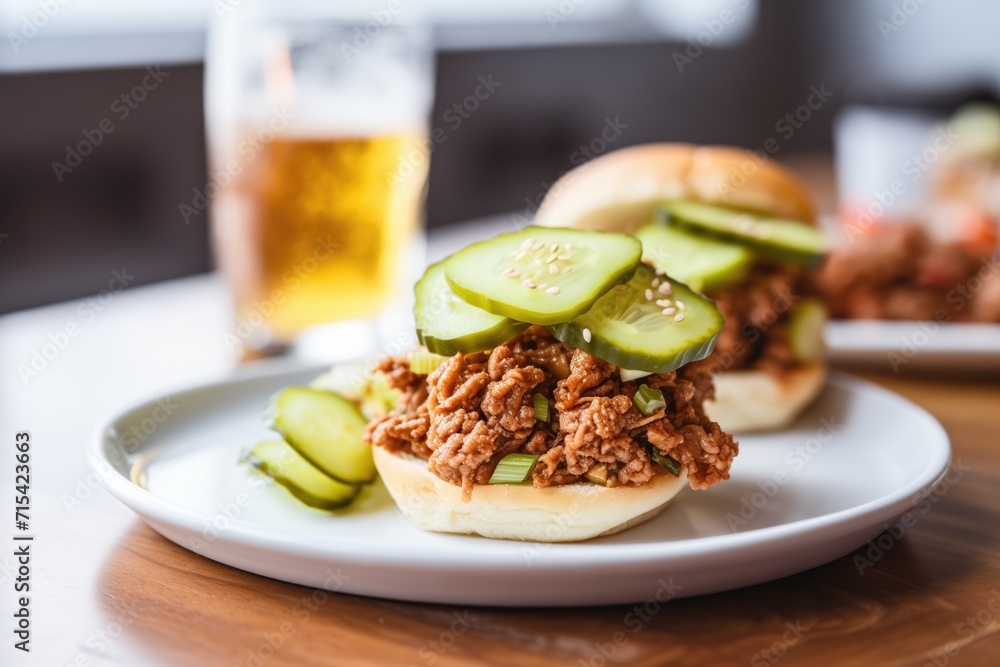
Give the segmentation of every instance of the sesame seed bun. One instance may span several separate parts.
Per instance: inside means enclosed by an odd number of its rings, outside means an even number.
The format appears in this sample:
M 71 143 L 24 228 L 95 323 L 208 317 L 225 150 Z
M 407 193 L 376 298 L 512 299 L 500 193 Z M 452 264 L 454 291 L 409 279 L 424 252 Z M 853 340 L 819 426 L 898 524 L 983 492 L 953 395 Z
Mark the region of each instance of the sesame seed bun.
M 747 150 L 720 146 L 703 147 L 689 144 L 660 143 L 635 146 L 611 152 L 569 171 L 552 186 L 544 199 L 533 223 L 542 226 L 631 232 L 651 220 L 657 207 L 664 201 L 682 199 L 749 210 L 764 214 L 815 224 L 815 212 L 809 193 L 797 178 L 773 160 L 763 158 Z
M 664 143 L 635 146 L 608 153 L 568 172 L 553 185 L 540 206 L 534 225 L 631 232 L 654 219 L 656 209 L 665 201 L 683 199 L 742 209 L 816 225 L 816 214 L 808 191 L 794 175 L 771 159 L 765 160 L 750 151 L 731 147 Z M 729 433 L 785 428 L 816 398 L 825 381 L 826 365 L 819 363 L 797 367 L 779 376 L 755 370 L 724 371 L 716 375 L 716 400 L 706 403 L 706 413 Z
M 427 461 L 409 454 L 389 452 L 382 447 L 373 447 L 374 461 L 383 482 L 404 516 L 421 529 L 436 532 L 482 535 L 489 538 L 544 542 L 572 542 L 615 533 L 644 522 L 656 516 L 677 493 L 687 486 L 685 472 L 677 477 L 665 472 L 658 472 L 651 481 L 640 486 L 604 487 L 587 482 L 543 488 L 504 484 L 474 486 L 470 501 L 463 500 L 461 487 L 443 481 L 427 469 Z

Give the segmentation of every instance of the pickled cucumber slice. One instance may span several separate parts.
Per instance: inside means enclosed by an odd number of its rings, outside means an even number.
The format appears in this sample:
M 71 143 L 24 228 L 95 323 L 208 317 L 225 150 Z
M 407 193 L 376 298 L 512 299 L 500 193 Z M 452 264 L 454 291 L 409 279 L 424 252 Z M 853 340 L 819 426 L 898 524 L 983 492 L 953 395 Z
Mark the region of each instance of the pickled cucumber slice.
M 444 263 L 440 262 L 429 266 L 415 288 L 416 301 L 414 311 L 418 340 L 432 353 L 449 356 L 459 352 L 468 353 L 491 349 L 520 333 L 527 325 L 515 321 L 501 315 L 496 315 L 468 303 L 457 296 L 448 284 L 445 275 Z
M 554 336 L 566 344 L 580 349 L 626 369 L 656 373 L 667 372 L 708 356 L 713 350 L 724 323 L 724 318 L 713 302 L 681 283 L 659 275 L 643 264 L 628 283 L 616 286 L 598 300 L 588 312 L 572 321 L 548 327 Z
M 360 486 L 338 482 L 314 467 L 284 440 L 270 440 L 257 445 L 248 452 L 246 459 L 254 468 L 268 475 L 295 497 L 305 504 L 318 509 L 329 510 L 344 507 L 353 501 L 360 491 Z
M 690 233 L 683 228 L 659 223 L 651 223 L 637 230 L 636 235 L 643 244 L 643 259 L 649 262 L 672 278 L 687 284 L 694 289 L 709 291 L 728 285 L 742 278 L 753 261 L 753 254 L 744 246 Z
M 823 329 L 828 317 L 828 313 L 824 303 L 819 298 L 806 298 L 796 304 L 792 312 L 789 325 L 789 341 L 794 359 L 802 363 L 811 363 L 821 359 L 823 352 Z
M 473 244 L 444 261 L 446 279 L 456 294 L 468 303 L 498 315 L 533 324 L 549 325 L 567 321 L 585 313 L 602 294 L 613 285 L 628 279 L 639 265 L 642 251 L 641 243 L 634 236 L 618 233 L 552 228 L 529 227 L 519 231 L 499 235 L 491 240 Z
M 287 387 L 276 394 L 267 411 L 272 427 L 307 461 L 322 472 L 339 481 L 348 484 L 368 483 L 374 480 L 376 473 L 370 446 L 361 441 L 361 434 L 367 422 L 355 404 L 335 393 L 303 387 Z
M 672 220 L 721 237 L 752 246 L 787 259 L 808 262 L 820 261 L 824 253 L 824 241 L 822 233 L 817 227 L 798 221 L 763 216 L 692 201 L 674 201 L 664 205 Z

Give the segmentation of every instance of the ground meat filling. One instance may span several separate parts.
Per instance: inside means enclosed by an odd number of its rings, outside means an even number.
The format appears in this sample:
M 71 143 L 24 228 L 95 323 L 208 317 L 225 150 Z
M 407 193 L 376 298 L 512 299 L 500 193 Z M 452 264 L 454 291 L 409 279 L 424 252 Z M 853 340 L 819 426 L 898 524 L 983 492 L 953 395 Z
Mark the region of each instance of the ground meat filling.
M 711 372 L 751 369 L 762 370 L 777 374 L 793 369 L 797 364 L 791 350 L 788 328 L 792 308 L 802 297 L 815 295 L 815 290 L 807 273 L 802 267 L 776 263 L 758 262 L 742 281 L 708 293 L 727 320 L 714 352 L 705 363 Z
M 467 498 L 475 484 L 487 484 L 498 462 L 509 453 L 520 452 L 540 455 L 533 474 L 533 486 L 542 487 L 575 483 L 597 465 L 606 466 L 608 486 L 639 485 L 651 480 L 656 469 L 646 448 L 653 447 L 677 460 L 686 468 L 691 488 L 702 489 L 728 478 L 730 465 L 739 448 L 736 442 L 706 417 L 701 404 L 714 393 L 711 378 L 703 367 L 688 366 L 678 371 L 649 376 L 642 381 L 663 390 L 667 408 L 645 417 L 632 404 L 639 383 L 621 381 L 617 366 L 556 341 L 544 328 L 534 327 L 488 353 L 452 356 L 427 377 L 410 372 L 405 358 L 388 358 L 377 367 L 400 396 L 396 410 L 369 423 L 364 434 L 366 442 L 396 452 L 407 452 L 428 460 L 428 469 L 445 481 L 462 486 Z M 538 392 L 551 400 L 549 424 L 535 419 L 533 397 Z

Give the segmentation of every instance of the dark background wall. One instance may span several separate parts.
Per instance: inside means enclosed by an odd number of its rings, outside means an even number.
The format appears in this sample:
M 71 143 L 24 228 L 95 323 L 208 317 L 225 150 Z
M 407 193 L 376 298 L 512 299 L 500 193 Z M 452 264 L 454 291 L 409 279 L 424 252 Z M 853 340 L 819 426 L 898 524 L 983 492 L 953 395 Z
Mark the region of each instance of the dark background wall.
M 883 37 L 876 20 L 892 11 L 889 2 L 865 3 L 859 0 L 800 3 L 764 0 L 752 36 L 736 47 L 705 50 L 679 73 L 674 57 L 684 43 L 611 45 L 499 51 L 447 52 L 439 56 L 433 127 L 443 127 L 448 139 L 433 154 L 428 201 L 428 223 L 435 226 L 490 214 L 526 209 L 559 174 L 573 166 L 573 153 L 599 135 L 609 118 L 627 126 L 607 149 L 650 141 L 679 140 L 758 147 L 769 137 L 778 137 L 782 155 L 830 150 L 832 118 L 846 100 L 900 94 L 919 99 L 949 86 L 970 86 L 985 80 L 974 68 L 947 70 L 924 87 L 904 81 L 911 63 L 894 51 L 905 47 L 941 66 L 926 32 L 938 30 L 940 41 L 954 40 L 933 16 L 914 16 L 907 35 Z M 127 267 L 141 284 L 210 270 L 206 212 L 185 223 L 177 207 L 206 183 L 201 65 L 163 67 L 170 74 L 124 119 L 111 107 L 115 99 L 143 81 L 144 68 L 0 75 L 0 233 L 8 234 L 9 244 L 0 240 L 0 313 L 94 293 L 106 285 L 111 267 Z M 806 100 L 812 86 L 827 86 L 835 95 L 788 139 L 776 134 L 775 123 Z M 51 162 L 66 160 L 66 145 L 78 143 L 106 117 L 115 127 L 74 170 L 57 180 Z M 490 75 L 502 85 L 456 128 L 444 113 L 474 91 L 479 77 Z M 1000 56 L 993 39 L 979 47 L 988 72 L 997 73 Z M 959 10 L 953 18 L 959 29 L 970 22 Z M 897 91 L 887 83 L 903 79 Z

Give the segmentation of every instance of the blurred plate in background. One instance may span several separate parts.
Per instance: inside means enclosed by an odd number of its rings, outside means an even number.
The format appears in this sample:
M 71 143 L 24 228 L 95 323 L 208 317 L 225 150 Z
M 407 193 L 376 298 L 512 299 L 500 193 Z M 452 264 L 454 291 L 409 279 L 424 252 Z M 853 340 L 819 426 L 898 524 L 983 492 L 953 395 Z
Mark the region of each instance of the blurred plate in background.
M 824 334 L 829 362 L 897 372 L 935 370 L 992 373 L 1000 372 L 1000 324 L 942 323 L 931 321 L 911 322 L 863 320 L 837 320 L 827 323 Z

